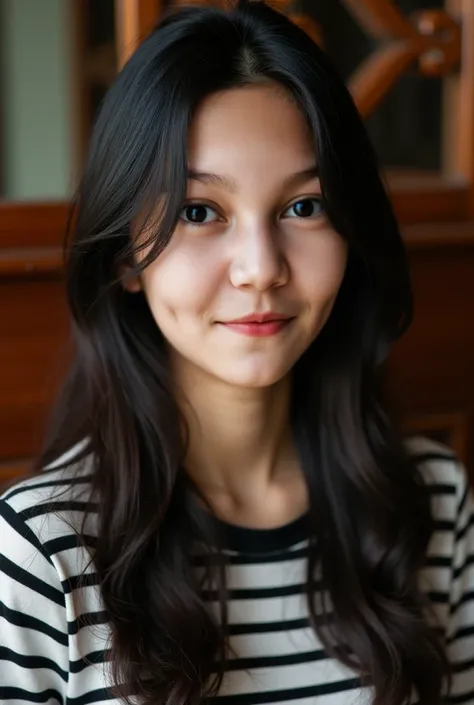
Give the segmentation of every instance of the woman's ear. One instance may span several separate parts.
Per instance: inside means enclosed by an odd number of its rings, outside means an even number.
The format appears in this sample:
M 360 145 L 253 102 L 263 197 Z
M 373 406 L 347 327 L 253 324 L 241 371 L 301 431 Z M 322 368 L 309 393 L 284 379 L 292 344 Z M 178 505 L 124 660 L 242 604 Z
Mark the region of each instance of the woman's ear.
M 119 268 L 119 276 L 122 286 L 124 290 L 130 293 L 136 293 L 142 291 L 142 284 L 140 276 L 136 274 L 133 268 L 129 265 L 121 265 Z

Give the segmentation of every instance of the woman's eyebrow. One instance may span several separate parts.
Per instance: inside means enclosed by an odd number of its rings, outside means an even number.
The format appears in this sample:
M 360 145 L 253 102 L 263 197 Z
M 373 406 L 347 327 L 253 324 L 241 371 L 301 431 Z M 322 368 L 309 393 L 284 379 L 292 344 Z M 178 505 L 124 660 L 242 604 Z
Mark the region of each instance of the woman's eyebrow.
M 236 193 L 238 189 L 236 182 L 227 176 L 213 173 L 204 172 L 200 172 L 192 170 L 188 170 L 188 179 L 198 181 L 205 184 L 215 185 L 215 186 L 231 193 Z M 306 169 L 293 173 L 284 179 L 283 187 L 296 186 L 307 181 L 311 178 L 318 178 L 319 174 L 318 167 L 314 165 Z
M 189 170 L 188 173 L 188 179 L 198 181 L 205 184 L 215 185 L 223 190 L 234 193 L 238 190 L 236 182 L 230 178 L 222 175 L 212 173 L 200 172 Z
M 313 178 L 319 178 L 319 171 L 317 165 L 312 165 L 311 167 L 295 173 L 287 177 L 284 181 L 284 187 L 297 186 L 302 183 L 306 182 Z

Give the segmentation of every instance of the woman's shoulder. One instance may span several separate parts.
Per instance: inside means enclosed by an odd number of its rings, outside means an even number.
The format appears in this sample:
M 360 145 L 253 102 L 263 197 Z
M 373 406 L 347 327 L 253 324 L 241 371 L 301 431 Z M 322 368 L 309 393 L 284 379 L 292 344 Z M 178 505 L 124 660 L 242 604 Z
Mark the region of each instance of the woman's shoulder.
M 4 520 L 8 519 L 9 523 L 14 523 L 17 528 L 22 524 L 37 535 L 42 543 L 47 542 L 61 535 L 79 530 L 84 519 L 89 513 L 94 514 L 94 505 L 91 499 L 92 457 L 82 454 L 83 444 L 79 444 L 39 472 L 10 486 L 0 497 L 0 512 Z
M 441 531 L 446 540 L 451 533 L 451 538 L 459 524 L 471 521 L 471 516 L 466 516 L 472 508 L 472 495 L 466 470 L 462 463 L 453 450 L 443 444 L 425 437 L 414 437 L 406 440 L 406 446 L 418 469 L 419 474 L 431 498 L 431 506 L 433 519 L 435 523 L 435 530 Z
M 456 679 L 456 688 L 469 686 L 469 691 L 474 692 L 474 675 L 471 667 L 465 658 L 468 649 L 472 648 L 474 629 L 474 499 L 466 471 L 463 465 L 453 452 L 443 445 L 424 438 L 417 438 L 409 441 L 409 450 L 415 459 L 420 473 L 430 494 L 433 520 L 433 533 L 427 550 L 426 563 L 420 573 L 420 585 L 431 601 L 433 610 L 445 632 L 450 660 L 455 667 Z
M 27 702 L 51 692 L 50 699 L 67 701 L 67 694 L 82 689 L 98 691 L 104 685 L 101 673 L 87 660 L 91 653 L 103 654 L 109 635 L 107 621 L 96 589 L 97 579 L 89 548 L 94 544 L 89 541 L 90 531 L 83 537 L 78 535 L 84 519 L 89 518 L 92 462 L 76 447 L 42 471 L 11 486 L 0 498 L 0 612 L 3 620 L 0 635 L 0 649 L 5 652 L 4 661 L 0 660 L 0 682 L 12 687 L 6 688 L 18 702 Z M 94 630 L 84 620 L 84 615 L 92 615 Z
M 407 439 L 405 443 L 407 450 L 414 461 L 425 484 L 433 494 L 444 494 L 452 495 L 462 491 L 467 482 L 467 475 L 464 467 L 454 451 L 444 444 L 422 436 L 416 436 Z
M 428 464 L 433 469 L 438 468 L 434 470 L 435 474 L 444 473 L 451 474 L 460 463 L 454 451 L 446 445 L 440 442 L 424 436 L 412 436 L 405 439 L 405 446 L 412 457 L 419 463 L 424 465 Z

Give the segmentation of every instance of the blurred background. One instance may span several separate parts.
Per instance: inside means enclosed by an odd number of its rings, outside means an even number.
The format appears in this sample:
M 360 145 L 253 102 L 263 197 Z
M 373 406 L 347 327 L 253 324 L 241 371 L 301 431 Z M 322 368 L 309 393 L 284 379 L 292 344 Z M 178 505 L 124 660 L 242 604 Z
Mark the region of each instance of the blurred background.
M 415 322 L 408 334 L 396 346 L 387 364 L 387 386 L 396 414 L 407 431 L 429 435 L 452 446 L 474 475 L 474 0 L 276 0 L 272 3 L 298 23 L 324 47 L 349 85 L 375 144 L 410 256 L 416 300 Z M 81 170 L 96 110 L 118 69 L 171 3 L 158 0 L 0 0 L 0 483 L 26 471 L 39 447 L 49 408 L 68 359 L 69 324 L 63 293 L 61 252 L 69 201 Z

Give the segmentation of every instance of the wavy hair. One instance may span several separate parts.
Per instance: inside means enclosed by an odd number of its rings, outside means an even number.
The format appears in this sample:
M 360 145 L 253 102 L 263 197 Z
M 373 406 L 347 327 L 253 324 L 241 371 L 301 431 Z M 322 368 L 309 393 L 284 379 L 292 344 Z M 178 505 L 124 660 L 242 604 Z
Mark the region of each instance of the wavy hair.
M 403 705 L 415 691 L 422 705 L 439 703 L 448 667 L 442 644 L 426 616 L 426 603 L 416 582 L 432 531 L 429 498 L 414 464 L 399 441 L 382 406 L 378 380 L 380 363 L 412 319 L 412 295 L 406 254 L 367 134 L 347 89 L 322 52 L 301 29 L 264 3 L 246 1 L 229 10 L 191 8 L 169 14 L 131 57 L 106 95 L 93 130 L 87 163 L 78 193 L 66 254 L 67 295 L 72 321 L 76 357 L 51 423 L 51 430 L 38 466 L 42 468 L 85 438 L 94 463 L 92 486 L 98 496 L 98 538 L 91 553 L 101 581 L 101 594 L 112 629 L 111 660 L 116 691 L 127 703 L 133 695 L 145 704 L 196 705 L 218 693 L 229 655 L 226 631 L 225 555 L 204 512 L 195 511 L 192 488 L 184 470 L 185 444 L 182 420 L 171 389 L 165 344 L 142 293 L 128 294 L 120 283 L 120 266 L 133 261 L 132 224 L 139 222 L 150 234 L 151 249 L 140 269 L 160 255 L 172 236 L 186 194 L 188 129 L 197 106 L 209 94 L 257 82 L 276 82 L 291 94 L 303 113 L 313 134 L 326 214 L 349 248 L 347 271 L 331 316 L 322 332 L 293 368 L 291 420 L 309 493 L 311 531 L 306 594 L 312 623 L 328 653 L 354 669 L 374 693 L 374 705 Z M 194 575 L 189 546 L 197 538 L 209 551 L 207 579 L 218 586 L 222 604 L 219 621 L 210 614 Z M 328 603 L 316 604 L 315 568 L 320 567 Z

